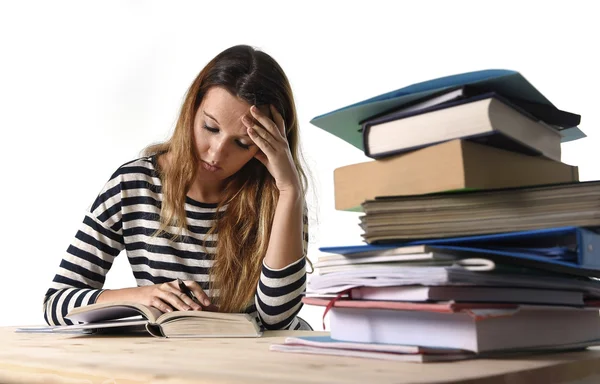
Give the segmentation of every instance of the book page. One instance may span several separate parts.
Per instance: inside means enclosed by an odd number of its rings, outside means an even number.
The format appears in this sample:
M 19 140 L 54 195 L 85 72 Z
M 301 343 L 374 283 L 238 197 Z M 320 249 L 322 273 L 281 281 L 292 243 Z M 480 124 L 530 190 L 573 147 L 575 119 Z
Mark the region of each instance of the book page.
M 129 302 L 117 302 L 113 303 L 101 303 L 75 308 L 66 316 L 70 320 L 77 322 L 83 322 L 87 323 L 104 321 L 108 320 L 123 319 L 132 317 L 141 316 L 153 322 L 163 313 L 159 310 L 151 307 L 147 307 L 141 304 Z
M 161 315 L 157 318 L 156 323 L 163 323 L 170 320 L 177 318 L 193 317 L 202 318 L 209 320 L 243 322 L 249 322 L 253 321 L 251 317 L 247 314 L 243 313 L 224 313 L 205 311 L 173 311 L 175 312 L 165 313 Z

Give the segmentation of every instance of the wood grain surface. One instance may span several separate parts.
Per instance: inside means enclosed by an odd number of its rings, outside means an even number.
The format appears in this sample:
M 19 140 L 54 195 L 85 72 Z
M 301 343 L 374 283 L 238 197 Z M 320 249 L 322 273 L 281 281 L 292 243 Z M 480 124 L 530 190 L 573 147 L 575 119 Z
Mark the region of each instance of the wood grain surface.
M 0 327 L 0 383 L 79 383 L 83 384 L 184 383 L 425 383 L 565 383 L 569 382 L 586 383 L 600 382 L 600 349 L 567 353 L 439 363 L 403 363 L 356 358 L 282 353 L 268 351 L 270 344 L 283 342 L 285 336 L 312 335 L 325 335 L 325 332 L 289 331 L 267 332 L 262 338 L 232 339 L 160 339 L 151 337 L 14 333 L 15 327 Z

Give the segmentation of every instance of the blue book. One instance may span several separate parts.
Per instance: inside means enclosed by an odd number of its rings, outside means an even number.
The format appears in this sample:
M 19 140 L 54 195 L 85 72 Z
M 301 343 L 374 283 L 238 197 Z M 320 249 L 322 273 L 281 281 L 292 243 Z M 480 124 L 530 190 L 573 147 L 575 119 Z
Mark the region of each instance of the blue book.
M 564 121 L 547 121 L 553 116 L 560 115 L 558 109 L 518 72 L 510 70 L 496 69 L 491 69 L 454 75 L 435 79 L 415 84 L 362 101 L 316 117 L 311 120 L 312 124 L 338 137 L 361 150 L 364 150 L 361 123 L 366 120 L 408 105 L 417 101 L 432 97 L 441 92 L 465 85 L 484 89 L 489 92 L 495 92 L 509 99 L 523 109 L 534 115 L 538 113 L 544 115 L 546 123 L 564 126 Z M 569 141 L 585 137 L 584 133 L 576 126 L 566 127 L 561 131 L 563 142 Z
M 484 257 L 498 262 L 515 263 L 523 266 L 561 273 L 600 277 L 600 235 L 592 230 L 578 227 L 559 227 L 555 228 L 459 237 L 432 239 L 381 245 L 373 245 L 369 244 L 337 247 L 322 247 L 318 249 L 323 252 L 341 254 L 349 256 L 362 253 L 371 254 L 391 249 L 416 245 L 427 245 L 431 248 L 441 250 L 447 253 L 466 258 L 477 257 Z

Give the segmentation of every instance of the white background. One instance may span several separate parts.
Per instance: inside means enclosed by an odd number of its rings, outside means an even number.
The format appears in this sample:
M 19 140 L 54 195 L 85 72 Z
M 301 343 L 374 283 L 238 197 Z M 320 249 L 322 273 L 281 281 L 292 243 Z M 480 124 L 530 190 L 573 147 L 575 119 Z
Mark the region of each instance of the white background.
M 169 137 L 186 89 L 203 66 L 219 52 L 235 44 L 249 44 L 268 52 L 282 65 L 293 85 L 301 126 L 301 137 L 314 181 L 311 197 L 311 260 L 318 258 L 318 246 L 360 243 L 357 214 L 334 211 L 332 174 L 334 168 L 367 160 L 359 150 L 309 124 L 311 118 L 349 104 L 423 80 L 467 71 L 495 68 L 518 70 L 560 109 L 582 114 L 581 128 L 589 137 L 563 146 L 563 161 L 580 166 L 581 180 L 599 179 L 600 169 L 597 165 L 599 111 L 596 93 L 600 86 L 597 48 L 600 29 L 591 1 L 506 1 L 252 1 L 4 1 L 0 3 L 0 245 L 0 325 L 42 324 L 42 298 L 87 208 L 110 175 L 119 165 L 136 157 L 146 145 Z M 108 288 L 128 287 L 135 283 L 124 254 L 118 258 L 105 283 Z M 318 330 L 321 310 L 305 307 L 300 313 Z

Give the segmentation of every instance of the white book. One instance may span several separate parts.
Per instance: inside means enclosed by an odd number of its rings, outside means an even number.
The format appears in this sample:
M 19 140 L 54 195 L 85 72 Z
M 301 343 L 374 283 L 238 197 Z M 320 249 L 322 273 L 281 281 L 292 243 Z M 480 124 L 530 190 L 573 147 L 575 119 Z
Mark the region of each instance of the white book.
M 600 339 L 600 318 L 597 309 L 576 309 L 564 307 L 522 307 L 513 311 L 491 310 L 467 310 L 450 313 L 429 311 L 364 308 L 350 308 L 332 307 L 330 313 L 331 338 L 338 340 L 352 342 L 396 344 L 460 349 L 479 353 L 505 351 L 519 349 L 553 347 L 557 345 L 582 343 Z
M 433 111 L 412 114 L 401 111 L 367 122 L 363 125 L 364 135 L 365 154 L 370 157 L 379 158 L 454 139 L 471 139 L 505 149 L 533 154 L 537 153 L 556 161 L 561 161 L 561 132 L 542 122 L 534 120 L 511 106 L 509 102 L 501 99 L 498 95 L 481 95 L 454 104 L 450 103 Z

